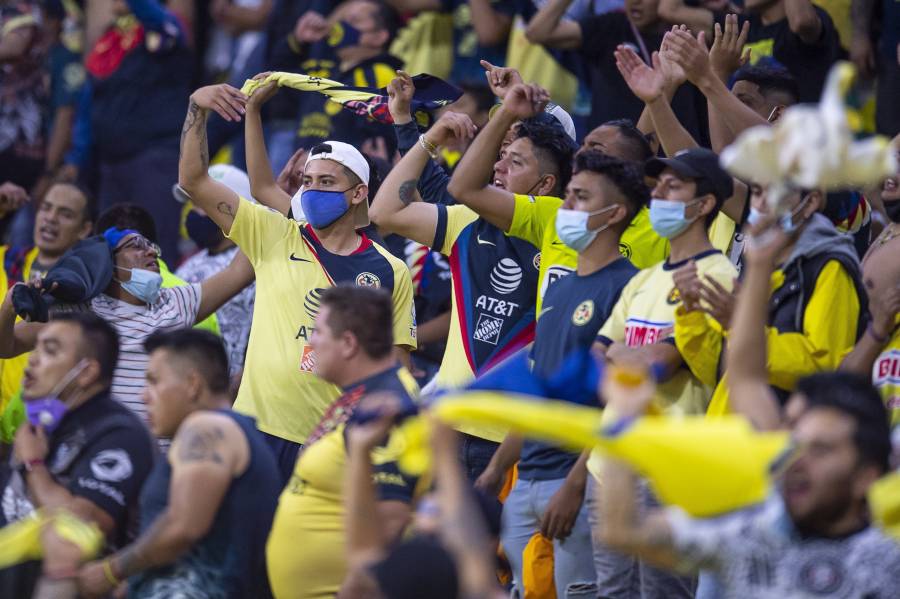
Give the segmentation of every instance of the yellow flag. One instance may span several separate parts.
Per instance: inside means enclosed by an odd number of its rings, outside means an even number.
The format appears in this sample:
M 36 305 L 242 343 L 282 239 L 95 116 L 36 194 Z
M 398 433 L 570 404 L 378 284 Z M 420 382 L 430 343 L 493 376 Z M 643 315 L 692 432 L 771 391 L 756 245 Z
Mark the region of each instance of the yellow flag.
M 96 524 L 84 522 L 67 511 L 59 511 L 51 516 L 40 510 L 33 517 L 7 525 L 0 530 L 0 569 L 24 562 L 42 558 L 43 552 L 40 537 L 43 526 L 52 526 L 57 535 L 79 547 L 86 559 L 94 557 L 102 548 L 104 536 Z
M 900 472 L 893 472 L 876 481 L 870 488 L 868 495 L 869 506 L 875 523 L 886 533 L 900 543 Z
M 733 511 L 764 500 L 771 490 L 771 468 L 788 449 L 789 437 L 787 432 L 756 432 L 743 417 L 730 415 L 715 419 L 697 417 L 646 416 L 623 426 L 605 427 L 601 425 L 602 410 L 560 401 L 536 401 L 528 396 L 479 391 L 445 396 L 431 408 L 436 416 L 452 425 L 479 424 L 501 425 L 520 434 L 578 451 L 596 447 L 606 454 L 626 462 L 649 481 L 654 491 L 662 502 L 679 506 L 693 516 L 706 517 Z

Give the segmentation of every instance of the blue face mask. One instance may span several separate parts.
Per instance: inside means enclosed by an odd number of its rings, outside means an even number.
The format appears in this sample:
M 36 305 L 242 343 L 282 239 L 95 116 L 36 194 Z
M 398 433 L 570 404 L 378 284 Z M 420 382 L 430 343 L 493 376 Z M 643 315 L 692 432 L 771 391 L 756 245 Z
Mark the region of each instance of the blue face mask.
M 587 212 L 565 209 L 558 209 L 556 219 L 556 231 L 561 241 L 570 248 L 580 253 L 590 245 L 600 232 L 609 227 L 608 223 L 594 230 L 588 229 L 588 220 L 593 216 L 617 208 L 613 205 L 593 212 Z
M 353 187 L 340 191 L 308 190 L 302 190 L 300 201 L 304 217 L 314 229 L 325 229 L 342 217 L 349 210 L 350 205 L 344 194 Z
M 686 219 L 685 214 L 686 208 L 700 200 L 695 200 L 686 204 L 681 202 L 658 199 L 652 199 L 650 204 L 649 215 L 652 228 L 659 236 L 669 239 L 675 238 L 687 229 L 696 219 Z
M 188 214 L 185 221 L 185 227 L 190 238 L 196 245 L 202 249 L 208 249 L 217 245 L 222 239 L 219 227 L 210 217 L 201 215 L 195 211 L 191 210 Z
M 363 32 L 344 20 L 341 20 L 333 26 L 328 38 L 328 45 L 335 49 L 339 49 L 358 45 Z
M 138 299 L 149 304 L 154 304 L 157 300 L 159 296 L 162 283 L 162 276 L 158 273 L 148 270 L 135 268 L 129 269 L 116 266 L 122 270 L 130 270 L 131 274 L 131 280 L 119 283 L 123 289 Z

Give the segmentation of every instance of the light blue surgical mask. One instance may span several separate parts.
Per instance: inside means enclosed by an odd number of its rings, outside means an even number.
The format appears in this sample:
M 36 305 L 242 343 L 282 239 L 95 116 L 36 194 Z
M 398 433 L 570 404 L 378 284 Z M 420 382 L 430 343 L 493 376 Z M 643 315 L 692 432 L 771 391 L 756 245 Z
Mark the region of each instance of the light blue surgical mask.
M 748 215 L 746 219 L 746 223 L 751 226 L 754 226 L 761 222 L 764 217 L 764 213 L 753 207 L 751 207 Z
M 598 234 L 608 228 L 610 224 L 606 224 L 594 230 L 588 229 L 588 222 L 591 217 L 608 211 L 617 208 L 617 204 L 592 212 L 588 212 L 566 209 L 558 209 L 556 217 L 556 231 L 560 239 L 569 247 L 579 253 L 586 249 L 591 244 Z
M 782 215 L 779 220 L 782 229 L 786 232 L 790 233 L 795 231 L 805 220 L 795 224 L 794 219 L 805 207 L 811 196 L 809 195 L 803 197 L 796 207 L 792 210 Z
M 130 270 L 131 274 L 130 281 L 119 282 L 123 289 L 138 299 L 149 304 L 154 304 L 159 297 L 162 281 L 162 276 L 158 273 L 149 270 L 136 268 L 129 269 L 116 266 L 122 270 Z
M 300 202 L 304 216 L 311 226 L 316 229 L 325 229 L 342 217 L 350 208 L 350 204 L 344 194 L 353 187 L 340 191 L 310 190 L 302 190 L 300 197 Z
M 699 199 L 687 203 L 658 199 L 652 199 L 650 204 L 649 215 L 652 228 L 659 236 L 669 239 L 675 238 L 687 229 L 697 218 L 689 219 L 685 218 L 685 212 L 688 207 L 700 201 Z

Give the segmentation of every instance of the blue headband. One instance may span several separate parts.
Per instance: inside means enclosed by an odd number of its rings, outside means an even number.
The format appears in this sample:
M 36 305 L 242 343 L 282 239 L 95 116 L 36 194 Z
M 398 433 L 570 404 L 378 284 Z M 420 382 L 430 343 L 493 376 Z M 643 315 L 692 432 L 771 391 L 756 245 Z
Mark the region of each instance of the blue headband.
M 125 237 L 132 234 L 141 234 L 137 231 L 132 229 L 120 229 L 116 227 L 110 227 L 102 234 L 111 250 L 115 250 L 121 240 Z

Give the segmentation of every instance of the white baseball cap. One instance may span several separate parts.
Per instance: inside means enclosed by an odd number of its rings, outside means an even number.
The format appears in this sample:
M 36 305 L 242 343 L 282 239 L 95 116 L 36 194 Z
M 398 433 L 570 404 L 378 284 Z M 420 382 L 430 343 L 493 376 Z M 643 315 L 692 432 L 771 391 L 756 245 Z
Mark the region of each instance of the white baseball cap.
M 369 165 L 360 151 L 352 145 L 338 141 L 326 141 L 315 146 L 310 150 L 306 163 L 307 167 L 313 160 L 331 160 L 344 166 L 353 172 L 364 184 L 368 185 L 370 173 Z
M 571 140 L 576 143 L 576 131 L 573 119 L 567 111 L 555 103 L 549 102 L 544 111 L 555 117 Z
M 251 193 L 250 181 L 246 172 L 234 166 L 225 164 L 216 164 L 208 167 L 208 173 L 211 178 L 223 184 L 238 195 L 252 202 L 256 202 Z M 190 197 L 177 183 L 172 187 L 173 195 L 178 202 L 183 203 L 190 201 Z

